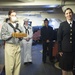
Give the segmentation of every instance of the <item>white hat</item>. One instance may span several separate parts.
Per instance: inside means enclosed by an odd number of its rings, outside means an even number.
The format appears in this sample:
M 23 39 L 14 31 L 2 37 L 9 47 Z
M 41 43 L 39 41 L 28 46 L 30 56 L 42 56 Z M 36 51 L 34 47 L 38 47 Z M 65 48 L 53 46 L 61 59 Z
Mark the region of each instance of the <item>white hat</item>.
M 29 21 L 29 19 L 27 18 L 25 18 L 24 21 Z

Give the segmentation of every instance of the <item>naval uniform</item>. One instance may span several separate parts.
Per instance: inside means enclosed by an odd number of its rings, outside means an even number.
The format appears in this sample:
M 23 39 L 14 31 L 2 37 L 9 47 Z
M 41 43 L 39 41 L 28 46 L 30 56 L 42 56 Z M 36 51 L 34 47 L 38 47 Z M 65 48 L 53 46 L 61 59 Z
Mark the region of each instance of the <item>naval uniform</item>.
M 19 75 L 21 63 L 21 57 L 20 52 L 21 54 L 20 44 L 20 40 L 17 38 L 15 38 L 11 36 L 14 31 L 13 28 L 8 24 L 10 23 L 4 23 L 4 25 L 2 27 L 1 32 L 1 36 L 2 40 L 5 40 L 5 71 L 6 75 Z M 16 23 L 12 23 L 12 24 L 15 28 L 17 24 Z M 21 30 L 20 24 L 19 26 L 18 24 L 18 28 Z M 19 30 L 16 30 L 16 32 L 19 32 Z
M 65 21 L 61 23 L 59 28 L 58 31 L 57 36 L 58 44 L 58 48 L 59 52 L 63 52 L 63 54 L 64 55 L 60 56 L 59 63 L 60 68 L 64 70 L 69 71 L 73 69 L 75 58 L 75 21 L 73 21 L 70 23 L 67 21 Z
M 49 26 L 48 27 L 44 26 L 41 28 L 41 37 L 43 45 L 43 54 L 42 59 L 44 63 L 46 63 L 47 53 L 48 51 L 49 55 L 49 60 L 52 61 L 52 53 L 53 41 L 53 28 Z M 48 43 L 45 41 L 49 40 L 49 42 Z
M 28 34 L 27 35 L 27 37 L 26 37 L 21 41 L 23 41 L 23 45 L 24 55 L 24 63 L 32 62 L 32 50 L 31 52 L 32 48 L 32 41 L 33 33 L 32 26 L 27 25 L 29 26 L 24 25 L 23 28 L 24 33 Z M 28 41 L 25 39 L 30 38 L 30 40 Z

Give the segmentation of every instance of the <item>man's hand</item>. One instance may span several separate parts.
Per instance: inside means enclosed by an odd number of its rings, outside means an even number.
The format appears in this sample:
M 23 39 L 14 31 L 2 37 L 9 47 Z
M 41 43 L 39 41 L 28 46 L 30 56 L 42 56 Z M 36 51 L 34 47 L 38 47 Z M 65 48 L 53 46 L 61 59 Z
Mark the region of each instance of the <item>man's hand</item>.
M 62 56 L 63 54 L 63 52 L 59 52 L 59 55 Z
M 49 43 L 51 41 L 48 40 L 45 42 Z
M 30 39 L 31 38 L 26 38 L 26 41 L 29 41 Z

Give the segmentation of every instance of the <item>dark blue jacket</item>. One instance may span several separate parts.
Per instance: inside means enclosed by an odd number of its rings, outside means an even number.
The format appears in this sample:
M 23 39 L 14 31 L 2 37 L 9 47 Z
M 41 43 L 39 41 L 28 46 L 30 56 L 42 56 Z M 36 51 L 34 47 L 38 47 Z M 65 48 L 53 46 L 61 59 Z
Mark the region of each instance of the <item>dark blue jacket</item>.
M 46 40 L 52 41 L 53 39 L 53 28 L 49 26 L 48 27 L 44 26 L 41 28 L 41 37 L 43 42 L 46 42 Z
M 74 20 L 71 28 L 69 24 L 67 21 L 65 21 L 61 23 L 59 28 L 58 31 L 57 36 L 58 44 L 58 48 L 59 52 L 71 52 L 75 51 L 75 46 L 74 48 L 75 44 L 75 22 Z

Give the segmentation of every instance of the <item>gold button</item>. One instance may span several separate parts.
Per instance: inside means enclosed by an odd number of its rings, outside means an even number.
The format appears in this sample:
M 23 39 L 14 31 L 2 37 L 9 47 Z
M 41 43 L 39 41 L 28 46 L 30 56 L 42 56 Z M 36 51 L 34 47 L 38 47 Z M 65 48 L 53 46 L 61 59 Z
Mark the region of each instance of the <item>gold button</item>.
M 72 27 L 72 25 L 69 26 Z
M 72 43 L 72 41 L 69 42 Z
M 69 38 L 72 39 L 72 37 Z
M 72 35 L 72 33 L 69 34 Z
M 72 31 L 72 29 L 69 30 Z

